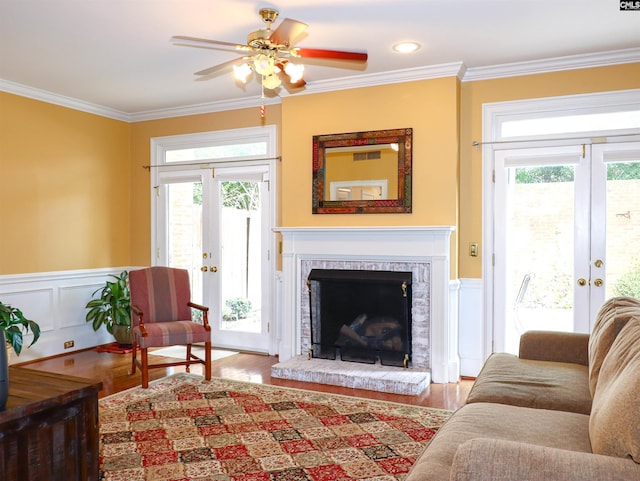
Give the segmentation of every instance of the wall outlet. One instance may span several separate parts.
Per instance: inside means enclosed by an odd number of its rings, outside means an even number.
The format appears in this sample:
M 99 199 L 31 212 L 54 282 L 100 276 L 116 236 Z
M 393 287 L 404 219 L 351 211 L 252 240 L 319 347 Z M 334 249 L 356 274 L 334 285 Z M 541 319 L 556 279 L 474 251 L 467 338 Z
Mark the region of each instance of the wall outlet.
M 68 341 L 65 341 L 64 344 L 64 349 L 68 349 L 74 347 L 74 341 L 72 340 Z

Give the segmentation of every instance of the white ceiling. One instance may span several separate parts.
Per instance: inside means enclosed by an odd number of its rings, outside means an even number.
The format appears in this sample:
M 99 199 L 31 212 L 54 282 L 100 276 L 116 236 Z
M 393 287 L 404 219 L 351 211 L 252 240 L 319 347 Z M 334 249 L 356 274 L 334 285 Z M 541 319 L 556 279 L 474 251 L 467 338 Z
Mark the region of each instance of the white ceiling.
M 500 65 L 554 59 L 555 65 L 591 54 L 640 61 L 640 12 L 620 12 L 618 0 L 279 0 L 276 4 L 247 0 L 0 0 L 0 89 L 9 90 L 25 87 L 107 108 L 127 115 L 206 104 L 259 99 L 260 83 L 255 79 L 242 88 L 227 72 L 205 81 L 195 81 L 194 72 L 237 57 L 236 52 L 175 46 L 169 40 L 172 35 L 188 35 L 245 44 L 247 34 L 264 26 L 257 12 L 261 7 L 272 7 L 281 11 L 275 26 L 285 17 L 308 23 L 307 35 L 296 46 L 368 51 L 369 59 L 364 69 L 314 63 L 306 65 L 307 92 L 319 86 L 385 78 L 447 66 L 469 72 Z M 393 53 L 390 46 L 402 40 L 415 40 L 423 47 L 411 56 Z

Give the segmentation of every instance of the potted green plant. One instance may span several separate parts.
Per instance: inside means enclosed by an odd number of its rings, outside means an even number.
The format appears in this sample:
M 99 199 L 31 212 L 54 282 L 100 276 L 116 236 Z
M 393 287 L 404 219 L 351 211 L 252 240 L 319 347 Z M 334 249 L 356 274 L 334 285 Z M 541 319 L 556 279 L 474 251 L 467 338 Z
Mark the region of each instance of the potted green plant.
M 20 309 L 4 303 L 0 302 L 0 411 L 4 410 L 8 396 L 8 350 L 10 346 L 15 351 L 16 355 L 20 354 L 23 347 L 23 334 L 32 332 L 33 338 L 28 347 L 34 344 L 39 339 L 41 330 L 39 326 L 36 322 L 26 318 Z
M 39 326 L 36 322 L 26 318 L 20 309 L 4 303 L 0 302 L 0 335 L 5 336 L 0 341 L 4 341 L 4 344 L 9 344 L 18 356 L 23 348 L 23 333 L 33 332 L 33 339 L 28 347 L 36 343 L 40 336 L 41 331 Z
M 128 282 L 128 271 L 122 271 L 119 276 L 113 275 L 109 275 L 115 280 L 106 282 L 104 286 L 94 291 L 93 296 L 99 294 L 98 296 L 87 303 L 85 308 L 89 309 L 86 315 L 86 321 L 92 323 L 94 331 L 97 331 L 100 327 L 104 325 L 108 332 L 114 336 L 119 345 L 132 345 L 130 306 L 130 294 Z

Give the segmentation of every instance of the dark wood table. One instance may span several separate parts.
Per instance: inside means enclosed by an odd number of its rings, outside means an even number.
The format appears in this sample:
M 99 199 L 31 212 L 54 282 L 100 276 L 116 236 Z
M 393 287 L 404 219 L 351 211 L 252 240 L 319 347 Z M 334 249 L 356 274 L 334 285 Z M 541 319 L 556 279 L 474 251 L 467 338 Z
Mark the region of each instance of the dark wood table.
M 43 372 L 20 367 L 9 367 L 9 395 L 6 410 L 0 412 L 0 479 L 6 481 L 97 481 L 99 476 L 98 394 L 102 387 L 102 383 L 76 377 Z

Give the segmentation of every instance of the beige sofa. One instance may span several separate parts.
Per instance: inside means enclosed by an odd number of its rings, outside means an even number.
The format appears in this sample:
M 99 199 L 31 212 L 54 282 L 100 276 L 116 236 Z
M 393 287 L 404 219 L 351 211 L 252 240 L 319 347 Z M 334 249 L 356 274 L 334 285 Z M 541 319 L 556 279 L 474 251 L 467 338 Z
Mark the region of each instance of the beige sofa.
M 494 354 L 487 360 L 470 393 L 466 404 L 446 422 L 414 465 L 405 481 L 571 481 L 640 480 L 640 352 L 640 301 L 627 297 L 617 297 L 609 300 L 602 306 L 590 336 L 570 333 L 530 332 L 522 336 L 519 357 L 501 353 Z

